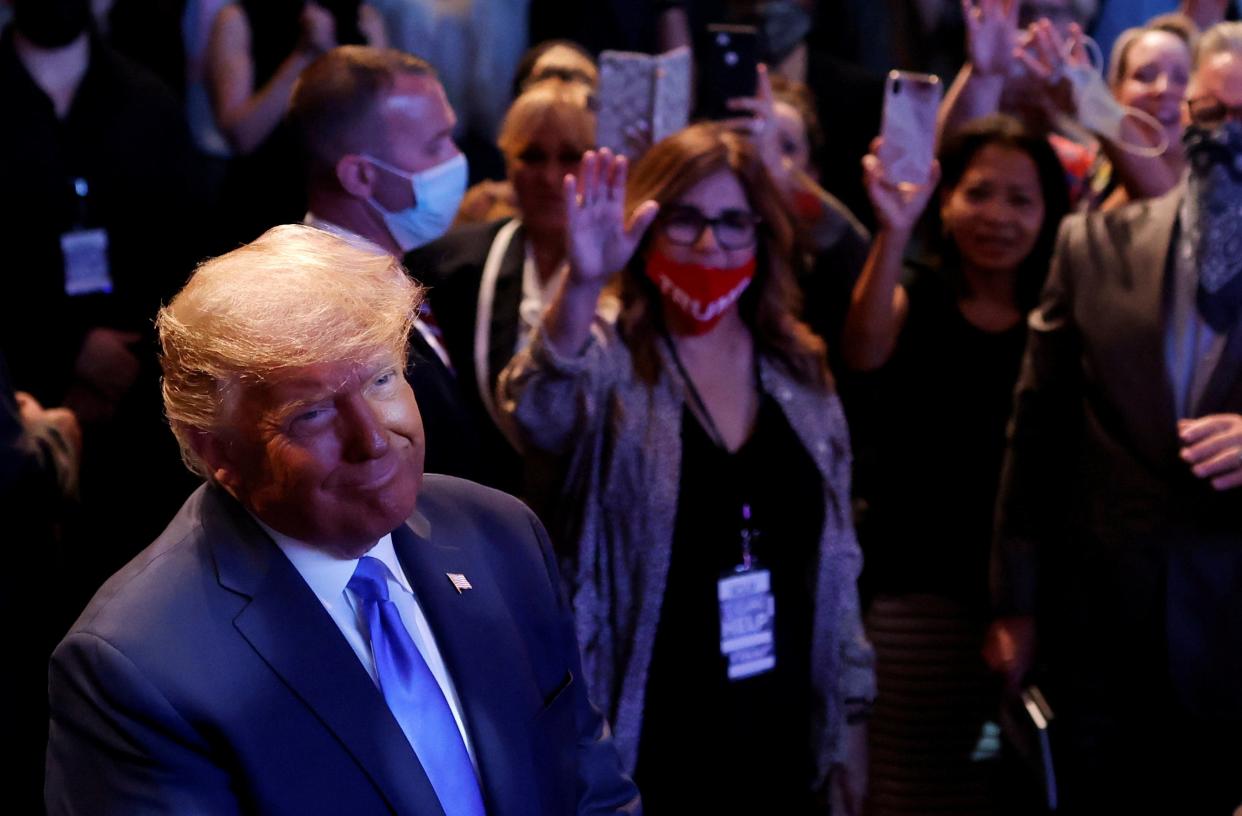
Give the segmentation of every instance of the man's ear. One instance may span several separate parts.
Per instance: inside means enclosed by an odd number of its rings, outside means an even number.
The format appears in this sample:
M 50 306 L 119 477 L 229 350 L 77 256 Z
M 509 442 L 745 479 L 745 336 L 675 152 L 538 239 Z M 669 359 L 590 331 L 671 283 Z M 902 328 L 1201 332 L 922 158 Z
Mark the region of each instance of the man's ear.
M 363 157 L 357 154 L 346 154 L 339 159 L 335 167 L 336 177 L 342 188 L 353 197 L 361 199 L 371 198 L 373 194 L 373 189 L 377 176 L 375 167 Z
M 229 454 L 229 444 L 216 433 L 197 429 L 189 431 L 188 440 L 193 450 L 206 465 L 209 477 L 236 496 L 240 480 L 240 475 Z

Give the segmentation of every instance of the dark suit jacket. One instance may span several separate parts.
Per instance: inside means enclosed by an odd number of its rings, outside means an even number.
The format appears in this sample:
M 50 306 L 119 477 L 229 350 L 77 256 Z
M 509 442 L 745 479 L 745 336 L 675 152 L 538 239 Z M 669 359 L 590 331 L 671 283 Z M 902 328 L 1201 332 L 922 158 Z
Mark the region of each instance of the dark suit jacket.
M 1001 614 L 1040 613 L 1041 643 L 1054 648 L 1054 658 L 1077 675 L 1077 682 L 1107 688 L 1172 686 L 1179 703 L 1199 716 L 1242 720 L 1242 491 L 1216 492 L 1180 461 L 1174 398 L 1165 364 L 1164 343 L 1177 215 L 1183 187 L 1166 196 L 1105 213 L 1069 217 L 1063 225 L 1041 305 L 1031 316 L 1028 346 L 1016 393 L 1009 449 L 998 502 L 997 545 L 993 566 L 994 590 Z M 1195 414 L 1242 413 L 1242 330 L 1234 329 Z
M 428 298 L 443 335 L 444 344 L 455 369 L 462 402 L 477 430 L 484 469 L 477 478 L 489 485 L 513 493 L 519 493 L 522 485 L 522 460 L 494 423 L 482 400 L 477 384 L 475 360 L 475 335 L 481 279 L 484 265 L 497 234 L 507 220 L 483 225 L 473 225 L 451 232 L 442 238 L 412 252 L 405 257 L 405 265 L 414 277 L 428 286 Z M 525 252 L 524 232 L 520 227 L 513 236 L 500 267 L 489 328 L 487 351 L 488 368 L 486 381 L 493 391 L 500 373 L 512 357 L 517 339 Z
M 56 651 L 51 665 L 51 725 L 46 794 L 50 813 L 441 814 L 431 786 L 380 693 L 313 592 L 251 517 L 221 489 L 204 486 L 191 497 L 163 535 L 103 587 Z M 637 808 L 637 791 L 622 774 L 606 726 L 586 697 L 572 625 L 543 529 L 526 508 L 512 498 L 452 477 L 427 476 L 416 514 L 393 534 L 395 549 L 423 608 L 461 699 L 489 815 L 603 813 Z M 445 575 L 464 573 L 474 588 L 458 593 Z

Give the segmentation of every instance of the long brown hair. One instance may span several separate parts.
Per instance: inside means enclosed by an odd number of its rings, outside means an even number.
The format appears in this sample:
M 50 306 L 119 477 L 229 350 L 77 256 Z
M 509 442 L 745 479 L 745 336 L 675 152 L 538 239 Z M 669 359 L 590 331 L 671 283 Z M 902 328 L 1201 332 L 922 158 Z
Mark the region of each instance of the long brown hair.
M 654 145 L 633 167 L 626 189 L 626 209 L 628 215 L 644 202 L 652 199 L 664 207 L 703 179 L 720 170 L 729 170 L 738 178 L 755 213 L 761 218 L 756 249 L 756 277 L 739 302 L 740 315 L 754 336 L 758 349 L 779 358 L 798 382 L 825 388 L 829 382 L 824 342 L 799 319 L 801 295 L 790 264 L 795 263 L 794 229 L 787 211 L 758 154 L 746 138 L 714 122 L 692 125 Z M 659 290 L 644 272 L 646 249 L 651 237 L 650 230 L 618 281 L 622 309 L 617 325 L 632 353 L 636 371 L 641 379 L 652 384 L 658 379 L 660 364 L 656 347 L 662 322 Z

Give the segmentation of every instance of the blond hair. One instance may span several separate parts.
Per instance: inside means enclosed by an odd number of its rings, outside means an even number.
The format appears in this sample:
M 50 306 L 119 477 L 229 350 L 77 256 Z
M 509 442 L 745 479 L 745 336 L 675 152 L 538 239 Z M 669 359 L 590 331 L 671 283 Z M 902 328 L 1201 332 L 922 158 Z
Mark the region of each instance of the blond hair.
M 1205 60 L 1218 53 L 1230 52 L 1242 56 L 1242 22 L 1228 21 L 1214 25 L 1201 34 L 1194 49 L 1192 64 L 1192 69 L 1197 71 Z
M 175 298 L 159 312 L 156 324 L 160 339 L 165 411 L 189 469 L 209 478 L 210 472 L 190 442 L 196 432 L 217 432 L 226 426 L 238 386 L 262 381 L 283 370 L 339 361 L 368 361 L 385 352 L 404 362 L 407 338 L 423 294 L 393 256 L 354 245 L 335 235 L 300 224 L 275 227 L 247 245 L 201 264 Z
M 584 84 L 555 78 L 547 78 L 530 85 L 511 105 L 502 122 L 497 143 L 507 160 L 511 162 L 526 148 L 535 133 L 546 125 L 550 125 L 569 142 L 585 150 L 594 146 L 596 135 L 596 120 L 591 108 L 591 92 Z
M 1193 53 L 1198 36 L 1198 30 L 1193 21 L 1180 13 L 1170 13 L 1153 18 L 1142 26 L 1126 29 L 1118 37 L 1113 46 L 1108 65 L 1107 78 L 1109 86 L 1116 89 L 1126 77 L 1130 52 L 1140 39 L 1150 33 L 1167 33 L 1179 39 L 1186 47 L 1188 55 Z

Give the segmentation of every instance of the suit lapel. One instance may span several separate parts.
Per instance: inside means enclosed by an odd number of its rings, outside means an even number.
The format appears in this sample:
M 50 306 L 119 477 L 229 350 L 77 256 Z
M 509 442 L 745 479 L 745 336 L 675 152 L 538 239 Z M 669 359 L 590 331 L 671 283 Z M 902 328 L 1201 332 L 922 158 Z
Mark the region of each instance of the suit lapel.
M 235 627 L 295 695 L 299 697 L 363 769 L 393 809 L 397 813 L 441 813 L 438 800 L 412 750 L 379 692 L 319 600 L 278 548 L 235 502 L 215 489 L 209 489 L 235 535 L 213 540 L 220 584 L 252 599 L 234 621 Z
M 409 525 L 393 532 L 394 547 L 426 617 L 461 702 L 465 722 L 480 770 L 481 782 L 489 815 L 504 814 L 514 807 L 520 812 L 538 800 L 536 781 L 540 775 L 529 746 L 530 721 L 541 705 L 528 654 L 519 647 L 524 642 L 494 579 L 490 565 L 469 542 L 479 537 L 481 531 L 458 529 L 450 519 L 441 519 L 433 535 L 428 517 L 416 514 Z M 464 575 L 473 588 L 458 592 L 448 575 Z
M 1242 326 L 1235 325 L 1228 335 L 1219 361 L 1209 380 L 1197 406 L 1196 415 L 1226 412 L 1237 412 L 1242 406 L 1242 400 L 1237 395 L 1241 383 L 1239 375 L 1242 371 Z
M 1129 277 L 1134 343 L 1118 342 L 1113 344 L 1125 357 L 1113 361 L 1119 371 L 1130 371 L 1138 378 L 1127 386 L 1128 400 L 1142 406 L 1144 410 L 1130 413 L 1137 425 L 1136 430 L 1157 462 L 1176 452 L 1176 407 L 1164 352 L 1168 318 L 1168 286 L 1172 245 L 1183 188 L 1179 187 L 1172 192 L 1152 201 L 1139 217 L 1129 222 L 1128 234 L 1116 234 L 1111 237 L 1113 245 L 1125 247 L 1124 254 Z M 1117 332 L 1117 337 L 1124 337 L 1126 332 Z M 1097 257 L 1090 262 L 1101 262 Z

